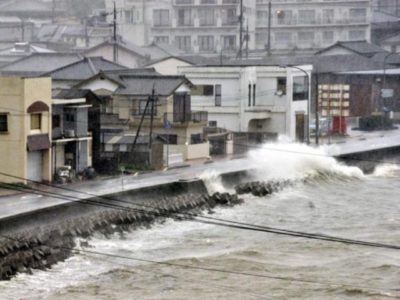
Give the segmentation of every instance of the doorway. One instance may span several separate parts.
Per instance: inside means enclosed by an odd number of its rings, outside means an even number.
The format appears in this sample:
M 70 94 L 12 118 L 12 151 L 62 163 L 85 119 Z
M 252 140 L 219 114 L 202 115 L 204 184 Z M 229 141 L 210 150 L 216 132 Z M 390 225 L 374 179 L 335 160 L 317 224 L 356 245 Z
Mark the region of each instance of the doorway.
M 296 113 L 296 142 L 303 143 L 305 139 L 305 114 L 303 113 Z

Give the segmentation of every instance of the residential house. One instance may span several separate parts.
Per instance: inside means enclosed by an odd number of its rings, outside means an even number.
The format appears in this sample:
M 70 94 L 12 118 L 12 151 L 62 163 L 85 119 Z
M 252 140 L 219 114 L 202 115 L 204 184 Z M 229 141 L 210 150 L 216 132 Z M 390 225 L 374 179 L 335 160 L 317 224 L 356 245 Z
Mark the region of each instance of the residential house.
M 34 53 L 54 53 L 54 51 L 52 50 L 35 45 L 28 42 L 18 42 L 11 46 L 3 49 L 0 49 L 0 67 L 3 65 L 7 64 L 33 54 Z
M 52 78 L 53 84 L 53 89 L 61 89 L 70 88 L 82 81 L 92 77 L 102 71 L 122 70 L 127 68 L 121 65 L 108 60 L 101 57 L 83 57 L 81 59 L 60 67 L 52 70 L 43 74 Z
M 38 24 L 50 23 L 53 19 L 65 14 L 65 10 L 58 7 L 51 6 L 55 3 L 36 0 L 10 0 L 0 4 L 0 16 L 8 16 L 17 17 L 23 20 L 28 20 Z
M 108 40 L 98 44 L 94 46 L 83 50 L 83 54 L 87 56 L 101 56 L 106 59 L 110 61 L 114 61 L 119 64 L 131 68 L 135 68 L 144 65 L 149 60 L 150 56 L 145 49 L 144 49 L 131 43 L 127 43 L 120 41 L 115 42 L 108 39 Z
M 47 77 L 35 78 L 7 77 L 0 77 L 0 158 L 0 169 L 3 174 L 0 174 L 0 181 L 10 183 L 14 182 L 29 183 L 40 181 L 52 182 L 51 157 L 51 146 L 50 142 L 51 134 L 51 117 L 52 111 L 51 78 Z
M 169 56 L 158 59 L 153 60 L 146 64 L 146 67 L 151 67 L 155 69 L 158 73 L 165 75 L 179 75 L 179 68 L 182 67 L 200 65 L 205 65 L 213 63 L 211 62 L 218 63 L 218 59 L 213 59 L 206 57 L 195 55 L 197 56 L 190 56 L 187 55 L 183 56 Z
M 40 28 L 36 30 L 35 40 L 40 42 L 49 44 L 53 48 L 59 51 L 64 51 L 72 49 L 82 49 L 94 46 L 111 39 L 113 35 L 113 28 L 107 24 L 106 25 L 100 24 L 93 26 L 86 24 L 77 23 L 73 24 L 66 23 L 64 24 L 53 24 L 43 24 Z
M 6 75 L 25 76 L 39 76 L 42 74 L 70 64 L 79 61 L 83 59 L 82 55 L 75 53 L 33 53 L 32 55 L 24 57 L 18 60 L 5 65 L 0 68 L 0 74 Z
M 93 139 L 92 134 L 89 130 L 89 109 L 93 106 L 87 103 L 87 99 L 90 95 L 90 91 L 80 90 L 53 90 L 53 97 L 52 104 L 53 108 L 52 113 L 52 169 L 54 175 L 60 167 L 69 166 L 74 174 L 79 174 L 92 165 L 93 159 Z
M 9 43 L 21 42 L 34 41 L 34 34 L 35 30 L 34 23 L 29 20 L 24 20 L 18 17 L 14 16 L 7 15 L 5 16 L 0 16 L 0 43 L 1 47 L 5 46 L 9 46 Z
M 180 68 L 181 73 L 187 77 L 194 85 L 192 92 L 192 105 L 195 110 L 203 110 L 208 111 L 210 126 L 220 128 L 254 137 L 257 142 L 261 142 L 273 135 L 279 134 L 288 136 L 293 140 L 304 141 L 306 132 L 307 118 L 309 114 L 308 104 L 310 86 L 308 82 L 312 69 L 312 65 L 299 66 L 295 68 L 288 67 L 272 66 L 267 63 L 257 65 L 251 61 L 246 61 L 236 65 L 219 65 L 184 67 Z
M 203 137 L 203 128 L 206 124 L 207 112 L 193 112 L 191 108 L 190 90 L 191 84 L 184 76 L 165 76 L 154 72 L 154 70 L 135 74 L 134 70 L 116 71 L 103 72 L 77 85 L 76 88 L 90 89 L 103 98 L 102 132 L 106 133 L 113 132 L 119 137 L 124 132 L 135 136 L 143 116 L 143 122 L 139 135 L 149 135 L 151 127 L 154 137 L 161 135 L 163 142 L 170 145 L 163 150 L 165 154 L 168 148 L 169 154 L 180 154 L 183 160 L 205 157 L 209 156 L 209 146 Z M 124 157 L 128 161 L 135 161 L 135 153 L 131 154 L 132 148 L 122 146 L 119 150 L 118 158 Z M 103 145 L 104 157 L 110 158 L 110 153 L 106 153 L 108 149 L 115 153 L 115 147 L 107 147 L 107 142 Z M 153 88 L 156 101 L 148 103 L 149 96 L 153 93 Z M 152 110 L 151 103 L 155 103 Z M 107 128 L 107 118 L 109 123 Z

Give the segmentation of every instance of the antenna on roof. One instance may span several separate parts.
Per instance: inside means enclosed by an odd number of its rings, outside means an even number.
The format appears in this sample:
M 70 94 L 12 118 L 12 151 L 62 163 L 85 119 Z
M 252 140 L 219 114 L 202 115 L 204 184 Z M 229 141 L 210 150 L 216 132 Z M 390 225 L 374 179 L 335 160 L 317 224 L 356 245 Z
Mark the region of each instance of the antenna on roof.
M 117 62 L 117 27 L 117 23 L 116 19 L 117 15 L 116 8 L 116 3 L 114 0 L 113 7 L 114 5 L 113 14 L 113 62 Z

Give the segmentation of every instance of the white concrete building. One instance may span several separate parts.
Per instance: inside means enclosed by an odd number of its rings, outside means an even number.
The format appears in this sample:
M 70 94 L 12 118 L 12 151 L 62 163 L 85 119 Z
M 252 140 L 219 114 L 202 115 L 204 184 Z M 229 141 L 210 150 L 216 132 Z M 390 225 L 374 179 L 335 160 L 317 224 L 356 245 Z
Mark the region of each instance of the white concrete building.
M 307 117 L 309 111 L 308 102 L 310 87 L 308 80 L 311 76 L 312 66 L 310 65 L 283 68 L 279 66 L 233 66 L 181 67 L 180 70 L 195 86 L 192 92 L 192 109 L 208 111 L 209 125 L 227 129 L 234 132 L 269 133 L 276 133 L 288 136 L 293 140 L 304 141 L 306 137 Z M 304 76 L 307 72 L 308 78 Z
M 172 44 L 189 53 L 215 54 L 222 53 L 235 53 L 239 46 L 239 28 L 240 0 L 117 0 L 119 34 L 125 39 L 140 45 L 148 44 L 154 41 L 162 43 Z M 371 0 L 272 0 L 271 5 L 271 46 L 272 52 L 312 52 L 325 47 L 338 41 L 359 40 L 370 40 Z M 243 30 L 249 32 L 248 46 L 250 50 L 264 50 L 267 44 L 269 11 L 268 6 L 269 0 L 243 0 L 244 9 L 244 17 Z M 107 11 L 112 11 L 113 0 L 105 0 Z

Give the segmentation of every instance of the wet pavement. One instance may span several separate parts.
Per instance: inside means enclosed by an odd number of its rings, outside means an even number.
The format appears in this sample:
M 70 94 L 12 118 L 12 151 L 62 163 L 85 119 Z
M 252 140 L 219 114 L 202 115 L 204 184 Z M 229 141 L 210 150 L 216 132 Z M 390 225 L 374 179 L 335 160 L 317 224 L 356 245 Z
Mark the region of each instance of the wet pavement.
M 211 163 L 208 159 L 191 161 L 184 166 L 163 171 L 158 171 L 140 175 L 132 175 L 109 179 L 104 179 L 89 181 L 67 185 L 57 186 L 38 186 L 30 193 L 17 193 L 13 195 L 0 196 L 0 220 L 9 217 L 71 202 L 94 197 L 107 195 L 120 192 L 126 190 L 131 190 L 175 182 L 181 180 L 188 180 L 196 178 L 205 172 L 215 172 L 220 174 L 247 170 L 257 166 L 252 166 L 247 158 L 240 158 L 234 159 L 228 156 L 215 157 Z M 333 136 L 329 138 L 325 137 L 321 139 L 320 145 L 326 149 L 326 153 L 330 156 L 337 156 L 400 146 L 400 128 L 395 130 L 366 132 L 352 130 L 345 136 Z M 67 200 L 46 196 L 46 191 L 62 197 L 72 197 Z M 311 148 L 316 145 L 311 144 Z

